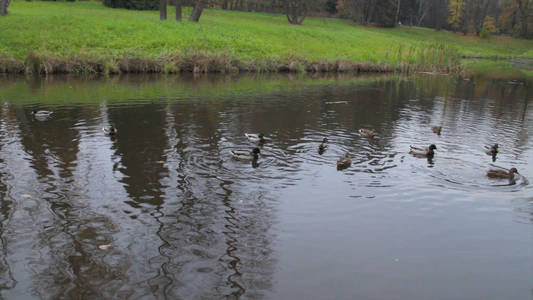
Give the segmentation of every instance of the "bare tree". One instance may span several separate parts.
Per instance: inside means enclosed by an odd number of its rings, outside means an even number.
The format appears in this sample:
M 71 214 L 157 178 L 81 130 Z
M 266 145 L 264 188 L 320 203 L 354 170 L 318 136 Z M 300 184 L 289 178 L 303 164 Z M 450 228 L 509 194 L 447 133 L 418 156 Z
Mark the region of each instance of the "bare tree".
M 285 0 L 285 13 L 290 24 L 297 25 L 301 25 L 305 19 L 307 15 L 308 11 L 308 4 L 306 0 Z
M 401 0 L 397 0 L 397 9 L 395 19 L 395 24 L 398 24 L 399 22 L 400 13 L 401 5 Z
M 197 0 L 190 17 L 189 20 L 194 22 L 198 22 L 204 9 L 207 5 L 207 0 Z
M 429 0 L 420 0 L 418 10 L 417 16 L 416 17 L 417 21 L 417 26 L 420 26 L 424 20 L 427 15 L 429 11 L 430 5 L 431 4 Z
M 167 18 L 167 0 L 160 0 L 160 20 L 166 20 Z
M 181 21 L 182 17 L 182 1 L 180 0 L 175 0 L 175 15 L 176 21 Z

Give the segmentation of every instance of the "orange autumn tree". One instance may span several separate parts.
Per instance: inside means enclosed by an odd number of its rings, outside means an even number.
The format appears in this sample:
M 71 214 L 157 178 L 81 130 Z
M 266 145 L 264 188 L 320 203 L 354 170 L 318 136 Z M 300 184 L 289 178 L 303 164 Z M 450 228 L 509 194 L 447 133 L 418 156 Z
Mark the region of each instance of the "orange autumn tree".
M 492 33 L 497 33 L 498 31 L 494 17 L 490 16 L 489 16 L 487 17 L 486 17 L 484 22 L 483 25 L 483 30 L 484 30 L 489 33 L 494 34 Z
M 464 0 L 451 0 L 448 6 L 449 15 L 448 19 L 448 23 L 449 23 L 454 32 L 460 30 L 463 25 L 464 12 L 464 8 L 465 4 Z

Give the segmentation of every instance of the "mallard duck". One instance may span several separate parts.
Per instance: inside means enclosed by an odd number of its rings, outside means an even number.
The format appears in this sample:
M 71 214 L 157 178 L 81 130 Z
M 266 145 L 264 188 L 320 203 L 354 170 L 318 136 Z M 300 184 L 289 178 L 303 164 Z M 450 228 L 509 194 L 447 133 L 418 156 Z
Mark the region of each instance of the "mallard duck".
M 432 132 L 436 133 L 437 135 L 441 135 L 442 126 L 434 126 L 430 129 L 432 129 Z
M 342 170 L 350 167 L 352 163 L 352 161 L 349 157 L 349 153 L 346 153 L 345 155 L 340 158 L 339 159 L 337 162 L 337 168 L 338 170 Z
M 235 159 L 244 160 L 257 160 L 259 156 L 260 153 L 260 149 L 256 147 L 252 151 L 244 150 L 233 150 L 231 151 L 232 155 Z
M 53 113 L 52 111 L 40 110 L 32 110 L 32 115 L 37 118 L 44 118 L 48 117 Z
M 319 154 L 320 154 L 324 153 L 327 148 L 328 148 L 328 140 L 329 139 L 325 138 L 321 141 L 323 142 L 318 146 L 318 150 Z
M 359 129 L 359 132 L 361 136 L 369 138 L 373 138 L 378 134 L 375 131 L 366 129 Z
M 118 129 L 113 125 L 112 125 L 102 128 L 102 131 L 105 133 L 103 134 L 111 135 L 115 135 L 118 131 Z
M 511 168 L 508 172 L 504 170 L 491 170 L 487 171 L 487 176 L 490 178 L 512 179 L 514 178 L 514 174 L 519 174 L 516 168 Z
M 499 145 L 497 144 L 495 144 L 491 146 L 490 147 L 486 146 L 486 153 L 487 155 L 496 156 L 499 151 Z
M 437 147 L 433 144 L 426 148 L 421 148 L 410 146 L 410 151 L 409 153 L 417 157 L 423 157 L 432 158 L 434 155 L 434 150 L 437 150 Z
M 255 142 L 265 142 L 270 139 L 264 137 L 266 136 L 262 133 L 254 134 L 245 133 L 245 135 L 250 141 Z

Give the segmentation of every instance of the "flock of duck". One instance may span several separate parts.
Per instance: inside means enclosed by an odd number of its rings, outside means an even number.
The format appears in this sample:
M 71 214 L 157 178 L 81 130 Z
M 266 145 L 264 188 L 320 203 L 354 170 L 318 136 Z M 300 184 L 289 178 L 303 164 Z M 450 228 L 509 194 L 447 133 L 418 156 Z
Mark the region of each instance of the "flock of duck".
M 231 153 L 234 158 L 238 160 L 252 160 L 256 165 L 262 150 L 258 147 L 255 147 L 251 150 L 232 150 Z M 410 146 L 409 153 L 415 157 L 431 159 L 433 158 L 437 149 L 436 145 L 432 144 L 427 147 L 418 147 Z M 519 174 L 516 168 L 512 168 L 508 170 L 492 169 L 487 171 L 486 175 L 490 178 L 508 179 L 510 180 L 514 179 L 515 174 Z M 253 134 L 245 133 L 245 135 L 251 142 L 256 143 L 260 146 L 271 140 L 262 133 Z M 349 152 L 339 158 L 336 165 L 338 170 L 348 169 L 352 163 Z M 47 119 L 53 113 L 50 111 L 38 110 L 33 110 L 32 115 L 39 120 Z M 359 134 L 364 138 L 373 139 L 379 135 L 375 131 L 367 129 L 359 129 Z M 485 153 L 491 156 L 494 162 L 499 151 L 499 145 L 495 144 L 486 148 Z M 107 135 L 113 136 L 117 134 L 118 130 L 113 124 L 102 129 L 103 133 Z M 318 147 L 318 153 L 321 155 L 328 149 L 328 138 L 324 138 Z M 442 130 L 442 126 L 434 126 L 430 129 L 439 136 Z
M 435 155 L 436 145 L 432 144 L 427 147 L 420 147 L 410 146 L 409 154 L 413 155 L 414 157 L 432 159 Z M 260 147 L 254 147 L 251 151 L 247 150 L 234 150 L 231 152 L 234 158 L 240 160 L 248 160 L 257 161 L 261 152 Z M 490 178 L 509 179 L 514 179 L 515 174 L 519 174 L 516 168 L 511 168 L 510 170 L 492 169 L 487 171 L 486 175 Z M 352 163 L 349 152 L 338 159 L 336 166 L 339 171 L 350 167 Z M 269 140 L 263 133 L 253 134 L 245 133 L 245 136 L 252 142 L 262 145 Z M 488 155 L 492 156 L 494 162 L 499 151 L 499 144 L 494 144 L 494 145 L 486 147 L 485 152 Z M 373 139 L 379 135 L 375 131 L 367 129 L 361 129 L 358 131 L 361 136 L 369 139 Z M 328 138 L 323 138 L 322 142 L 318 146 L 318 153 L 321 155 L 328 149 Z M 434 133 L 440 135 L 442 131 L 442 126 L 435 126 L 431 128 Z

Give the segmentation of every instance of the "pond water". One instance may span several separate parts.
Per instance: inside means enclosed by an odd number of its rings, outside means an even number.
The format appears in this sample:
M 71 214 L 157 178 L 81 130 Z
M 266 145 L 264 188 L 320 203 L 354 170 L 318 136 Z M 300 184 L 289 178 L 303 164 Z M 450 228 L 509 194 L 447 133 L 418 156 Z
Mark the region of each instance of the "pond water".
M 533 299 L 533 138 L 533 87 L 527 83 L 503 80 L 464 79 L 445 76 L 381 77 L 211 76 L 204 77 L 140 76 L 93 78 L 54 77 L 43 79 L 2 77 L 0 83 L 0 295 L 6 299 L 216 299 Z M 245 138 L 247 132 L 264 132 L 271 140 L 263 145 L 258 164 L 232 159 L 231 149 L 251 150 L 256 145 Z M 486 178 L 487 169 L 516 167 L 520 173 L 513 181 Z M 426 146 L 437 144 L 433 161 L 408 155 L 410 145 Z M 336 160 L 348 151 L 353 163 L 347 170 L 337 171 Z M 499 143 L 500 151 L 494 162 L 485 152 L 484 146 Z M 375 129 L 379 136 L 372 140 L 359 136 L 359 128 Z M 32 118 L 32 109 L 54 111 L 49 118 Z M 329 147 L 321 156 L 316 149 L 324 136 L 330 140 Z M 113 123 L 118 129 L 116 136 L 106 136 L 101 129 Z M 430 130 L 435 125 L 443 127 L 440 137 Z

